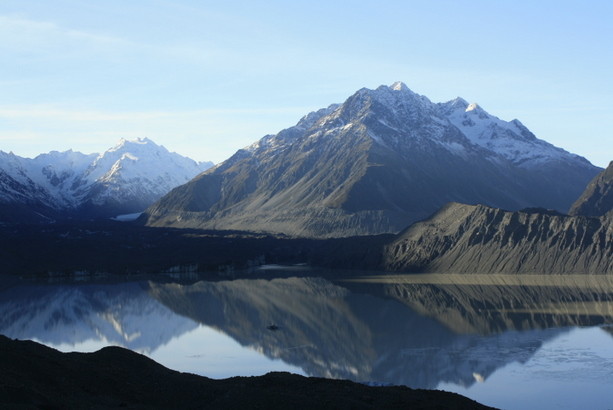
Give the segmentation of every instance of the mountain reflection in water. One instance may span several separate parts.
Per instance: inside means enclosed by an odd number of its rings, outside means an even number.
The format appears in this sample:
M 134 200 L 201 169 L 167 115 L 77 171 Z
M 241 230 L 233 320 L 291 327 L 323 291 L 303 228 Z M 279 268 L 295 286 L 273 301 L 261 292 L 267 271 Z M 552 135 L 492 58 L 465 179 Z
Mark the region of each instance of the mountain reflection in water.
M 90 342 L 99 347 L 105 345 L 118 345 L 146 354 L 167 343 L 174 337 L 194 329 L 199 325 L 188 318 L 182 317 L 150 297 L 148 292 L 149 286 L 147 282 L 128 282 L 109 284 L 43 284 L 21 285 L 0 291 L 0 333 L 12 338 L 25 339 L 32 339 L 57 347 L 64 345 L 71 346 L 79 345 Z
M 215 282 L 200 281 L 192 284 L 143 282 L 109 284 L 21 285 L 0 292 L 0 333 L 14 338 L 33 339 L 52 345 L 75 345 L 91 338 L 149 353 L 202 325 L 215 329 L 231 337 L 242 346 L 300 368 L 308 375 L 435 389 L 441 382 L 467 386 L 485 380 L 497 370 L 511 363 L 526 363 L 547 342 L 577 326 L 601 326 L 613 323 L 612 280 L 603 276 L 575 276 L 412 275 L 408 276 L 374 276 L 334 282 L 319 278 L 250 279 Z M 192 353 L 181 352 L 184 358 Z

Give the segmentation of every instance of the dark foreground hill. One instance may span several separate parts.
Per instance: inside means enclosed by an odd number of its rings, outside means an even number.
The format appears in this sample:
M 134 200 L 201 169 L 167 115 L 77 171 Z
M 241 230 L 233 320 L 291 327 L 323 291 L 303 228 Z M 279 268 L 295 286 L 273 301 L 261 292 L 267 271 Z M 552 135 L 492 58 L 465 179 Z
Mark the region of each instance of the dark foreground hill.
M 375 90 L 361 89 L 343 103 L 307 115 L 295 126 L 264 138 L 234 155 L 224 162 L 172 191 L 147 210 L 142 220 L 150 226 L 280 233 L 291 236 L 324 238 L 399 232 L 413 222 L 427 217 L 451 201 L 485 205 L 513 210 L 539 206 L 566 212 L 588 183 L 600 170 L 586 160 L 539 139 L 517 120 L 504 121 L 459 98 L 442 104 L 436 104 L 410 90 L 401 82 L 388 87 L 383 85 Z
M 309 409 L 318 408 L 341 409 L 485 409 L 489 408 L 457 394 L 438 391 L 416 390 L 405 387 L 371 387 L 347 381 L 304 377 L 287 373 L 272 373 L 259 377 L 238 377 L 222 380 L 214 380 L 199 376 L 172 371 L 141 355 L 122 348 L 108 347 L 94 353 L 62 353 L 31 341 L 15 341 L 0 335 L 0 407 L 26 409 L 30 408 L 47 409 L 75 408 L 101 409 L 106 408 L 157 409 L 196 408 L 219 409 Z

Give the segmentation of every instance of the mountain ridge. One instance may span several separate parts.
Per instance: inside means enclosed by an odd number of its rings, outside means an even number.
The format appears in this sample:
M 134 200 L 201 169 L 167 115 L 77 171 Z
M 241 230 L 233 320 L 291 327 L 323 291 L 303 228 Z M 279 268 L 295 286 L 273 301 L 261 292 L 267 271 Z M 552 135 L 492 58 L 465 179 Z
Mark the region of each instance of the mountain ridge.
M 602 274 L 613 273 L 613 204 L 610 199 L 613 188 L 613 163 L 593 179 L 570 210 L 570 215 L 540 208 L 529 208 L 514 212 L 484 206 L 449 203 L 429 218 L 408 227 L 382 248 L 381 269 L 396 271 L 464 273 L 495 273 Z
M 556 209 L 565 212 L 599 170 L 585 159 L 538 139 L 518 121 L 505 122 L 460 99 L 441 104 L 432 103 L 428 98 L 415 93 L 401 82 L 372 90 L 363 87 L 341 104 L 335 104 L 307 115 L 295 126 L 264 137 L 186 184 L 176 188 L 147 210 L 143 220 L 147 225 L 217 229 L 235 229 L 309 237 L 336 237 L 398 232 L 410 224 L 426 217 L 448 202 L 482 203 L 491 206 L 516 210 L 536 206 Z
M 10 209 L 21 207 L 20 213 L 26 221 L 52 220 L 61 217 L 105 217 L 141 211 L 175 186 L 185 183 L 194 176 L 210 167 L 213 163 L 197 162 L 170 151 L 147 138 L 128 140 L 122 138 L 118 144 L 101 154 L 85 154 L 71 150 L 62 152 L 54 151 L 41 154 L 33 158 L 24 158 L 11 153 L 0 152 L 0 201 L 4 222 L 14 222 Z
M 410 226 L 383 248 L 383 269 L 391 271 L 465 273 L 504 273 L 521 274 L 549 273 L 604 274 L 613 272 L 613 216 L 612 212 L 602 217 L 570 216 L 545 210 L 533 209 L 511 212 L 485 206 L 450 203 L 428 219 Z
M 584 192 L 573 204 L 569 212 L 570 215 L 601 216 L 609 212 L 613 209 L 613 161 L 611 161 L 607 168 L 593 179 L 588 185 Z

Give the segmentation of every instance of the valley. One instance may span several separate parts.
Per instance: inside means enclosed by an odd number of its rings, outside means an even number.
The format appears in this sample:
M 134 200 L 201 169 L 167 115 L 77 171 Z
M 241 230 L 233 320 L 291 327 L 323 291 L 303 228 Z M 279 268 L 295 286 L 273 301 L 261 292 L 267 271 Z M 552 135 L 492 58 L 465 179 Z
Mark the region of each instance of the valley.
M 16 380 L 32 381 L 32 368 L 44 368 L 47 375 L 68 371 L 86 382 L 79 389 L 92 390 L 91 376 L 109 381 L 95 387 L 109 405 L 132 403 L 133 395 L 148 394 L 148 407 L 169 406 L 148 387 L 134 382 L 128 390 L 116 390 L 115 377 L 136 380 L 154 372 L 181 393 L 172 402 L 210 401 L 221 407 L 244 402 L 219 400 L 219 391 L 240 391 L 263 404 L 304 402 L 303 391 L 322 377 L 322 395 L 337 388 L 330 379 L 344 379 L 343 391 L 370 395 L 362 401 L 340 395 L 339 402 L 361 408 L 397 406 L 389 397 L 429 408 L 428 400 L 467 409 L 480 406 L 457 395 L 382 386 L 364 394 L 365 384 L 407 386 L 413 389 L 448 389 L 496 405 L 536 402 L 537 396 L 528 391 L 522 401 L 505 397 L 497 378 L 539 378 L 532 368 L 559 366 L 560 373 L 582 352 L 582 339 L 588 335 L 599 342 L 587 350 L 598 359 L 597 373 L 607 372 L 611 314 L 608 304 L 613 270 L 613 161 L 606 170 L 537 138 L 517 120 L 505 122 L 460 98 L 438 105 L 398 83 L 373 90 L 361 89 L 342 103 L 307 114 L 295 126 L 263 138 L 215 166 L 180 157 L 147 139 L 125 140 L 102 155 L 71 152 L 43 154 L 32 161 L 0 152 L 0 287 L 1 333 L 10 337 L 33 339 L 55 348 L 86 351 L 115 344 L 157 359 L 172 371 L 131 352 L 107 347 L 93 354 L 62 353 L 31 343 L 0 339 L 11 352 Z M 3 391 L 16 401 L 6 401 L 0 389 L 0 403 L 55 403 L 63 400 L 44 383 L 32 385 L 33 401 L 11 386 Z M 568 388 L 568 400 L 602 403 L 604 394 L 581 395 Z M 192 371 L 201 374 L 257 376 L 216 381 L 174 371 Z M 232 349 L 223 355 L 192 349 L 193 345 Z M 563 381 L 549 376 L 539 382 L 562 390 Z M 270 380 L 289 388 L 287 396 L 277 397 Z M 481 384 L 492 387 L 498 397 L 492 399 L 479 392 Z M 562 358 L 548 349 L 569 340 Z M 591 384 L 595 390 L 610 388 L 600 377 Z M 88 403 L 89 395 L 75 395 L 75 403 Z M 36 355 L 38 363 L 29 363 L 26 353 Z M 284 370 L 311 377 L 268 372 Z M 186 386 L 198 387 L 202 394 L 192 394 Z M 124 360 L 135 365 L 130 370 L 121 366 Z M 545 408 L 558 408 L 553 402 L 540 404 Z M 98 367 L 90 374 L 84 369 L 93 364 Z M 111 364 L 98 369 L 99 359 Z

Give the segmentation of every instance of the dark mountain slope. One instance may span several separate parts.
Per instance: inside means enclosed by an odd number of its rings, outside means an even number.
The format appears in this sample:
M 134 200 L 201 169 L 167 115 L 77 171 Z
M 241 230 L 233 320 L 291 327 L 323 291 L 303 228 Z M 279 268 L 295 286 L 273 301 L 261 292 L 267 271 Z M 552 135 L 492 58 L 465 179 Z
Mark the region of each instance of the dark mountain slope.
M 147 210 L 143 218 L 147 225 L 259 231 L 311 237 L 333 237 L 398 232 L 409 224 L 431 214 L 449 201 L 488 205 L 510 209 L 519 209 L 529 206 L 542 206 L 565 211 L 587 183 L 600 170 L 585 160 L 537 139 L 517 121 L 507 123 L 470 106 L 461 100 L 443 104 L 434 104 L 424 97 L 414 93 L 399 82 L 390 87 L 382 86 L 375 90 L 361 89 L 340 106 L 334 105 L 305 117 L 297 125 L 274 136 L 267 136 L 251 146 L 239 151 L 225 162 L 172 191 Z M 567 178 L 555 177 L 563 171 Z
M 589 184 L 584 192 L 570 209 L 569 214 L 573 215 L 596 216 L 601 216 L 613 209 L 613 160 L 607 168 L 594 178 Z
M 407 271 L 467 273 L 592 273 L 596 274 L 613 273 L 613 222 L 611 213 L 602 217 L 567 216 L 550 211 L 540 210 L 528 210 L 512 212 L 487 207 L 451 203 L 427 220 L 415 224 L 399 235 L 384 251 L 384 267 L 389 270 Z

